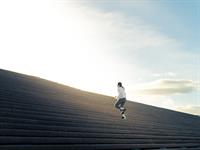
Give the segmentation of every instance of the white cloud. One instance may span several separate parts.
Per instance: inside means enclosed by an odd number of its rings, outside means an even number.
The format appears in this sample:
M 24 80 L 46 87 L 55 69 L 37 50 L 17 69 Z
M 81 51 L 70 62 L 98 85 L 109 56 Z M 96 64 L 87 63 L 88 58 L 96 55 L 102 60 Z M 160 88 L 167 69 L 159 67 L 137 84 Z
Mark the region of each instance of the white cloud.
M 160 79 L 162 80 L 157 80 L 153 82 L 143 84 L 139 85 L 135 91 L 138 93 L 145 95 L 169 95 L 178 94 L 189 93 L 191 92 L 199 89 L 199 83 L 191 80 L 187 80 L 177 79 L 178 80 L 172 79 Z
M 176 73 L 171 72 L 167 72 L 168 77 L 169 76 L 173 76 L 172 77 L 176 76 Z
M 193 114 L 200 115 L 200 106 L 196 105 L 198 106 L 191 105 L 187 105 L 185 106 L 177 107 L 176 110 L 179 111 Z
M 129 92 L 127 95 L 129 100 L 129 97 L 131 97 L 130 101 L 131 100 L 137 102 L 146 104 L 159 107 L 171 109 L 175 109 L 175 102 L 172 98 L 168 96 L 158 95 L 143 95 L 135 93 Z
M 173 72 L 167 72 L 165 73 L 152 73 L 152 76 L 155 77 L 175 77 L 177 74 Z
M 170 38 L 163 34 L 159 32 L 153 27 L 149 25 L 144 23 L 140 18 L 136 17 L 132 17 L 130 18 L 123 14 L 115 13 L 109 13 L 103 12 L 105 13 L 100 12 L 103 14 L 99 18 L 101 22 L 99 25 L 101 25 L 103 30 L 107 33 L 109 38 L 110 38 L 112 43 L 117 45 L 120 49 L 124 48 L 124 51 L 132 51 L 139 50 L 145 48 L 152 48 L 166 46 L 169 44 L 173 44 L 171 43 L 174 42 L 174 39 Z
M 168 45 L 176 45 L 177 41 L 171 37 L 159 31 L 155 26 L 151 25 L 143 20 L 138 16 L 133 15 L 131 16 L 126 14 L 121 11 L 107 11 L 103 9 L 96 7 L 90 7 L 86 4 L 81 7 L 85 15 L 90 18 L 97 29 L 101 34 L 97 35 L 102 37 L 100 41 L 102 43 L 101 47 L 104 52 L 108 54 L 110 53 L 113 58 L 119 58 L 125 61 L 130 62 L 130 58 L 132 61 L 137 54 L 134 52 L 140 51 L 144 51 L 146 50 L 151 53 L 157 52 L 161 51 L 160 49 L 171 47 Z
M 153 73 L 152 76 L 156 77 L 160 77 L 162 75 L 158 73 Z

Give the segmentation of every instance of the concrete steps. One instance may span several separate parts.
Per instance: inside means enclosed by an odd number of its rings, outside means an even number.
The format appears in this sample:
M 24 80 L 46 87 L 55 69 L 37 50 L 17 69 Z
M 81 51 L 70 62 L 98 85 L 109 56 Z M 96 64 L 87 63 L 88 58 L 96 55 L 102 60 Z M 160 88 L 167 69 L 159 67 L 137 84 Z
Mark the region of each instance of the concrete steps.
M 127 150 L 158 149 L 200 149 L 200 117 L 145 105 L 128 101 L 127 105 L 128 120 L 122 120 L 118 111 L 113 106 L 114 102 L 113 98 L 107 96 L 86 92 L 35 77 L 15 73 L 3 70 L 0 70 L 0 150 L 25 150 L 41 149 L 48 150 L 87 149 L 91 150 L 96 149 L 120 149 Z

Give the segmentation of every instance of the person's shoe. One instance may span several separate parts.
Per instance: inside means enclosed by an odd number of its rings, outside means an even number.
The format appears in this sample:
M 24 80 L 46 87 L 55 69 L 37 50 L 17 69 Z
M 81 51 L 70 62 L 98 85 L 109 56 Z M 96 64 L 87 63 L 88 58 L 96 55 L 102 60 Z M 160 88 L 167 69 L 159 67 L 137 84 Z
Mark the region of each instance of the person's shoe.
M 125 107 L 121 112 L 121 114 L 124 114 L 126 110 Z
M 122 119 L 126 119 L 126 118 L 125 114 L 122 114 Z

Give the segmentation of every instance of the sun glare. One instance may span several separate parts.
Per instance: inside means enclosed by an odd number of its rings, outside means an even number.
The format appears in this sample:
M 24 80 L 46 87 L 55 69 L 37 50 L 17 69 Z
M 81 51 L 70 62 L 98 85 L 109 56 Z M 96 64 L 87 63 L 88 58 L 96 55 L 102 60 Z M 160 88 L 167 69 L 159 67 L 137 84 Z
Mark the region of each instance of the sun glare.
M 1 39 L 2 43 L 0 47 L 1 51 L 1 56 L 0 63 L 2 64 L 2 68 L 28 74 L 37 76 L 62 83 L 79 88 L 96 92 L 112 94 L 116 91 L 109 87 L 116 85 L 117 77 L 112 76 L 112 72 L 115 73 L 116 69 L 113 64 L 116 64 L 116 62 L 109 60 L 109 54 L 105 55 L 102 49 L 106 45 L 95 21 L 91 19 L 91 16 L 86 13 L 82 13 L 85 9 L 77 4 L 64 2 L 40 0 L 32 1 L 21 0 L 17 1 L 12 0 L 10 1 L 1 1 L 0 9 L 1 13 L 0 13 L 4 23 L 0 25 L 1 29 Z M 108 83 L 109 86 L 105 87 Z

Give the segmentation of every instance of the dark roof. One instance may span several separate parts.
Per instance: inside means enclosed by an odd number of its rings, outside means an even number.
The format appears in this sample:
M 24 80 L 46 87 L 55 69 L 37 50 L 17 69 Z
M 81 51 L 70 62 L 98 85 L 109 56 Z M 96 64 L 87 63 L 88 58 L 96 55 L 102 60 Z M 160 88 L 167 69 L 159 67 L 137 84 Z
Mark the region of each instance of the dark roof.
M 77 89 L 39 78 L 2 70 L 0 70 L 0 149 L 21 150 L 31 150 L 39 149 L 52 150 L 87 149 L 128 149 L 165 149 L 200 149 L 200 117 L 196 116 L 142 104 L 129 101 L 126 102 L 127 112 L 127 120 L 122 120 L 120 114 L 113 106 L 115 100 L 111 97 L 83 91 Z

